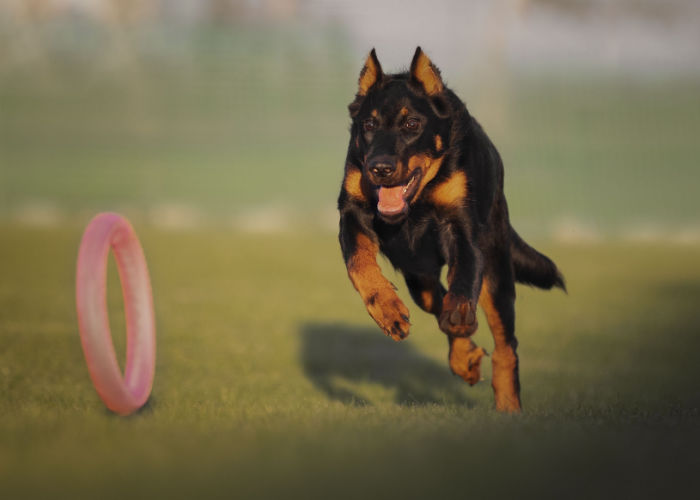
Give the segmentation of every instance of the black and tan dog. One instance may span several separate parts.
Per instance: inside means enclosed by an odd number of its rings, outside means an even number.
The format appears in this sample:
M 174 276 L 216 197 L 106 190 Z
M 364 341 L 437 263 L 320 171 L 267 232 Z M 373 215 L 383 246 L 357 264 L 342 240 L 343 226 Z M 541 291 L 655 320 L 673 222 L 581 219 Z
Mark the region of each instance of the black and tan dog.
M 564 279 L 553 262 L 524 242 L 511 227 L 503 187 L 503 166 L 496 148 L 457 96 L 443 84 L 439 71 L 418 47 L 408 73 L 384 74 L 373 49 L 360 75 L 357 96 L 348 108 L 352 119 L 351 137 L 338 204 L 340 213 L 340 243 L 350 279 L 363 300 L 370 315 L 385 332 L 398 342 L 409 333 L 409 312 L 377 265 L 376 257 L 380 250 L 403 275 L 413 300 L 424 310 L 435 315 L 440 328 L 449 338 L 449 363 L 452 371 L 471 384 L 478 382 L 481 358 L 486 353 L 469 339 L 477 328 L 476 305 L 481 304 L 495 341 L 492 383 L 498 410 L 512 412 L 521 410 L 514 318 L 515 281 L 547 289 L 557 286 L 564 289 Z M 440 282 L 442 266 L 447 265 L 447 290 Z

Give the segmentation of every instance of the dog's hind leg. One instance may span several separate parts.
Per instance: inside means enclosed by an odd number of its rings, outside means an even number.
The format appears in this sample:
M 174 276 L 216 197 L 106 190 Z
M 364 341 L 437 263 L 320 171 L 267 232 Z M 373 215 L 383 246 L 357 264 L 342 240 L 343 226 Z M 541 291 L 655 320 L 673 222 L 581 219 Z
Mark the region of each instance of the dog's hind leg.
M 451 371 L 460 377 L 471 385 L 475 384 L 481 380 L 480 367 L 483 356 L 486 355 L 486 351 L 482 348 L 478 346 L 468 337 L 462 337 L 448 336 L 449 344 L 449 353 L 448 358 Z
M 480 381 L 480 366 L 482 358 L 486 353 L 482 348 L 477 346 L 469 337 L 448 336 L 450 349 L 449 354 L 449 362 L 451 371 L 472 385 Z M 443 300 L 446 290 L 439 280 L 439 276 L 405 274 L 406 283 L 413 299 L 423 310 L 434 315 L 439 319 L 442 312 Z
M 518 343 L 514 333 L 514 306 L 515 296 L 514 279 L 509 262 L 505 259 L 510 257 L 504 254 L 503 266 L 493 267 L 493 262 L 487 267 L 480 295 L 479 302 L 485 313 L 490 328 L 494 338 L 495 347 L 492 356 L 492 384 L 495 396 L 496 408 L 500 411 L 512 413 L 519 412 L 521 408 L 518 357 L 516 351 Z

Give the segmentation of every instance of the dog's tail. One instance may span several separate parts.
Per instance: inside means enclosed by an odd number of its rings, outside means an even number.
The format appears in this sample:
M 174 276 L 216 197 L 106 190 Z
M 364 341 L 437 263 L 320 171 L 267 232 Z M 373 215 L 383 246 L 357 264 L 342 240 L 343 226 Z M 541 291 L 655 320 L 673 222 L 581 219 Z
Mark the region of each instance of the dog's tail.
M 515 280 L 518 282 L 549 290 L 553 287 L 558 287 L 565 291 L 567 290 L 563 276 L 553 261 L 530 246 L 510 227 L 510 242 L 511 255 L 514 268 Z

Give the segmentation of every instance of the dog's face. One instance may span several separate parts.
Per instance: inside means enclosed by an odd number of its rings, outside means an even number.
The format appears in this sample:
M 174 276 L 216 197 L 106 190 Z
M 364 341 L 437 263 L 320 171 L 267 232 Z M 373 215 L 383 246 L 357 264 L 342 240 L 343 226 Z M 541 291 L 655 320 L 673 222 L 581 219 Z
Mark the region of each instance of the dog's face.
M 351 145 L 353 155 L 361 165 L 363 179 L 368 186 L 380 217 L 387 222 L 393 223 L 401 221 L 409 212 L 412 205 L 419 199 L 424 187 L 436 175 L 449 144 L 450 120 L 449 105 L 445 95 L 445 90 L 438 71 L 418 47 L 408 74 L 384 75 L 374 50 L 370 54 L 360 76 L 358 93 L 355 100 L 349 107 L 353 121 L 351 131 L 352 136 Z

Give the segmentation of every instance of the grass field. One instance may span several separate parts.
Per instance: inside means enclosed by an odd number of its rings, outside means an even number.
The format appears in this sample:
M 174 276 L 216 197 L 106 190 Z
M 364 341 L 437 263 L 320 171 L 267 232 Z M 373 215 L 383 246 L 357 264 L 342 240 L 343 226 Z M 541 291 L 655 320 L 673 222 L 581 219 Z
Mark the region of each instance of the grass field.
M 37 59 L 0 62 L 0 498 L 555 498 L 675 498 L 695 487 L 700 439 L 700 205 L 697 194 L 700 183 L 700 80 L 696 75 L 596 74 L 581 67 L 529 76 L 507 72 L 491 81 L 434 58 L 449 83 L 484 126 L 504 157 L 508 203 L 515 228 L 553 257 L 567 276 L 569 295 L 518 288 L 516 332 L 519 336 L 524 413 L 516 418 L 494 412 L 489 359 L 483 368 L 484 381 L 471 388 L 448 372 L 446 341 L 432 318 L 412 306 L 412 334 L 402 344 L 386 339 L 369 317 L 347 278 L 332 226 L 338 226 L 334 204 L 342 174 L 349 120 L 346 107 L 354 94 L 362 57 L 351 52 L 341 30 L 240 24 L 199 27 L 144 26 L 120 33 L 115 55 L 110 34 L 76 20 L 74 24 L 36 26 Z M 81 231 L 96 211 L 120 211 L 132 220 L 144 246 L 152 276 L 158 328 L 158 367 L 151 400 L 139 413 L 124 419 L 107 412 L 91 385 L 81 351 L 74 302 L 75 264 Z M 124 323 L 118 278 L 110 267 L 109 304 L 116 349 L 124 357 Z M 481 328 L 474 340 L 491 351 L 489 330 Z M 5 30 L 0 35 L 12 47 L 26 39 Z M 386 268 L 408 302 L 402 280 Z
M 142 411 L 125 419 L 107 412 L 91 385 L 81 351 L 74 308 L 74 269 L 81 226 L 40 229 L 4 224 L 0 254 L 0 495 L 4 498 L 121 498 L 125 497 L 224 498 L 424 498 L 469 497 L 632 498 L 673 497 L 694 487 L 700 441 L 700 316 L 700 266 L 695 246 L 542 245 L 567 274 L 569 295 L 520 288 L 517 309 L 525 413 L 513 418 L 493 411 L 489 361 L 484 364 L 484 380 L 471 389 L 447 371 L 446 342 L 432 318 L 412 306 L 412 333 L 400 344 L 384 337 L 368 316 L 347 279 L 333 235 L 313 232 L 270 236 L 220 231 L 169 232 L 137 226 L 152 273 L 158 328 L 158 360 L 152 398 Z M 123 323 L 116 271 L 110 267 L 110 313 L 118 352 L 124 353 Z M 492 345 L 487 329 L 481 328 L 474 339 L 489 351 Z

